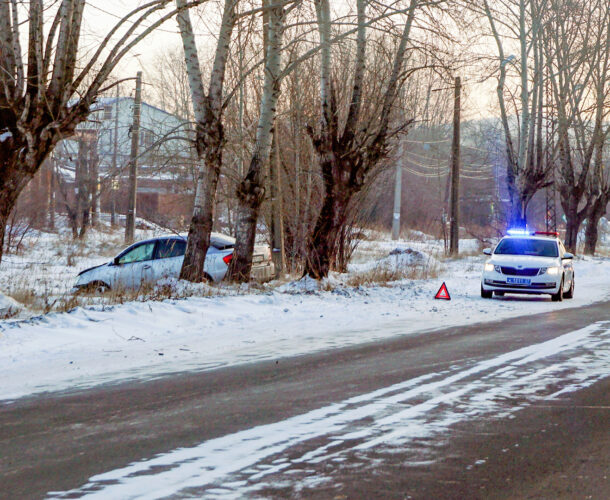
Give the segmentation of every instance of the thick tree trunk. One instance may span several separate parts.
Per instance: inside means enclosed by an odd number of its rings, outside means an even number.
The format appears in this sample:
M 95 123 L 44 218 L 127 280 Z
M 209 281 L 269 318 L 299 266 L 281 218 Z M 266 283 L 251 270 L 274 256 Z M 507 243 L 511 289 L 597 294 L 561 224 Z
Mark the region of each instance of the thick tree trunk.
M 224 133 L 222 122 L 223 89 L 231 35 L 236 21 L 235 10 L 237 2 L 230 0 L 225 0 L 223 15 L 207 96 L 204 90 L 194 33 L 188 10 L 183 10 L 177 17 L 180 30 L 196 122 L 196 146 L 199 168 L 193 213 L 190 225 L 185 256 L 179 277 L 195 283 L 207 279 L 203 268 L 210 243 L 210 235 L 213 228 L 217 186 L 221 170 Z M 184 9 L 187 0 L 176 0 L 177 6 Z
M 195 282 L 199 282 L 206 278 L 204 270 L 204 263 L 210 243 L 210 237 L 213 227 L 217 185 L 219 178 L 222 158 L 220 142 L 218 142 L 214 151 L 209 151 L 205 159 L 205 163 L 199 171 L 196 192 L 195 206 L 189 229 L 188 242 L 180 278 Z
M 10 158 L 0 162 L 0 262 L 1 264 L 4 249 L 5 235 L 7 225 L 11 214 L 16 204 L 20 194 L 32 177 L 31 175 L 22 175 L 18 166 L 18 158 Z
M 573 253 L 576 251 L 579 230 L 590 209 L 590 200 L 587 200 L 585 206 L 579 210 L 580 201 L 582 197 L 579 192 L 570 187 L 562 185 L 560 188 L 560 199 L 566 220 L 566 226 L 565 245 L 568 250 Z
M 252 255 L 255 243 L 256 235 L 256 228 L 262 202 L 264 198 L 264 190 L 261 179 L 250 179 L 246 178 L 242 183 L 238 191 L 238 207 L 236 217 L 236 243 L 229 271 L 230 279 L 237 282 L 246 282 L 250 279 L 250 275 L 252 264 Z M 256 159 L 259 164 L 258 169 L 261 170 L 260 160 Z
M 228 273 L 229 279 L 239 282 L 249 281 L 252 264 L 252 254 L 255 242 L 256 228 L 261 205 L 265 194 L 263 184 L 262 173 L 263 165 L 269 161 L 273 128 L 275 120 L 277 103 L 280 91 L 280 72 L 284 14 L 282 6 L 269 9 L 269 18 L 267 32 L 267 48 L 265 62 L 265 77 L 259 115 L 259 120 L 254 150 L 247 174 L 240 184 L 237 191 L 238 205 L 236 227 L 236 245 Z
M 0 264 L 3 256 L 5 235 L 7 224 L 14 204 L 11 205 L 8 201 L 5 193 L 0 193 Z
M 336 259 L 339 249 L 340 234 L 346 220 L 349 201 L 353 195 L 342 190 L 341 194 L 337 193 L 331 196 L 325 196 L 323 205 L 311 238 L 308 243 L 306 263 L 305 264 L 304 275 L 308 275 L 316 279 L 322 279 L 328 275 Z
M 605 215 L 608 204 L 610 200 L 610 189 L 609 189 L 599 195 L 593 203 L 590 209 L 585 232 L 585 253 L 591 255 L 595 254 L 598 237 L 598 228 L 600 219 Z

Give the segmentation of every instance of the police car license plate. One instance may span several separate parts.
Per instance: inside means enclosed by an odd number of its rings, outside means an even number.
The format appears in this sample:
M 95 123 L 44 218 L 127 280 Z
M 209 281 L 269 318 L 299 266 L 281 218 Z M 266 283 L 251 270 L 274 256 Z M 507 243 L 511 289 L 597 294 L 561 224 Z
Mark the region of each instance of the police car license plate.
M 531 279 L 521 278 L 517 278 L 507 277 L 507 283 L 510 284 L 526 285 L 530 285 L 531 283 Z

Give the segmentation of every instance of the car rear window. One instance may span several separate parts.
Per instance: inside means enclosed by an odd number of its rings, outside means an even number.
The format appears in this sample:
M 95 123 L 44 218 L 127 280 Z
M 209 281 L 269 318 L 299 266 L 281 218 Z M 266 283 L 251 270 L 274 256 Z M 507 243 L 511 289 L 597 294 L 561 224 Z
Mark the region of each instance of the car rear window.
M 232 248 L 235 246 L 235 239 L 231 237 L 219 234 L 212 234 L 210 238 L 210 244 L 219 250 L 222 250 Z
M 185 254 L 186 247 L 186 243 L 184 240 L 172 239 L 166 240 L 159 240 L 157 248 L 157 259 L 161 259 L 182 256 Z
M 501 240 L 495 250 L 494 254 L 513 255 L 539 256 L 542 257 L 558 257 L 559 254 L 556 242 L 551 240 L 520 238 L 506 238 Z

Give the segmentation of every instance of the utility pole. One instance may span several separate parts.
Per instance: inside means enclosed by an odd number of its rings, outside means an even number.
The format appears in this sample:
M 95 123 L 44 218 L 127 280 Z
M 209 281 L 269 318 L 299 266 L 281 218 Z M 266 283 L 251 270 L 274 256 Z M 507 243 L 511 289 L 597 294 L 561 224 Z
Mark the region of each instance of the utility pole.
M 284 236 L 282 188 L 281 175 L 281 161 L 277 134 L 274 134 L 273 141 L 273 154 L 271 159 L 270 172 L 272 214 L 271 220 L 272 244 L 272 256 L 275 266 L 276 276 L 279 277 L 285 272 L 286 266 Z
M 56 207 L 55 189 L 56 178 L 55 180 L 56 172 L 56 161 L 55 154 L 51 152 L 50 159 L 50 168 L 49 191 L 49 228 L 54 231 L 55 227 L 55 215 Z
M 129 178 L 129 191 L 128 210 L 126 218 L 125 235 L 125 244 L 131 244 L 134 240 L 135 227 L 136 207 L 137 179 L 137 163 L 139 152 L 139 141 L 141 102 L 142 72 L 138 71 L 136 79 L 136 86 L 133 110 L 133 122 L 131 130 L 131 148 Z
M 119 114 L 119 86 L 117 83 L 116 87 L 116 91 L 114 111 L 115 113 L 114 120 L 113 143 L 112 171 L 111 178 L 111 226 L 116 227 L 116 203 L 118 182 L 117 179 L 117 174 L 118 136 Z
M 401 200 L 402 182 L 402 171 L 404 160 L 404 142 L 401 136 L 399 144 L 399 157 L 396 163 L 395 181 L 394 200 L 392 227 L 392 240 L 398 240 L 400 233 Z
M 461 92 L 461 81 L 460 77 L 455 77 L 454 98 L 453 136 L 452 142 L 451 161 L 451 193 L 450 216 L 450 255 L 455 256 L 459 254 L 459 179 L 460 157 L 460 124 Z

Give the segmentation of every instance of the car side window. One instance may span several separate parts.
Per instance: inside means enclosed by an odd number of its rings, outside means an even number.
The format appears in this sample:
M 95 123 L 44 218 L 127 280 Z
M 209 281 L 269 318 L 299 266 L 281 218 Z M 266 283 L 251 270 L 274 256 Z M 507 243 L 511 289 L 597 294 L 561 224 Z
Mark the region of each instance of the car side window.
M 134 248 L 118 258 L 118 264 L 125 264 L 149 260 L 152 260 L 155 244 L 155 242 L 148 242 L 140 245 Z
M 566 250 L 563 243 L 561 242 L 559 242 L 559 247 L 560 257 L 563 258 L 563 257 L 566 252 Z
M 184 240 L 172 239 L 168 239 L 164 240 L 159 240 L 157 247 L 157 253 L 156 258 L 159 259 L 169 258 L 183 256 L 186 250 L 186 243 Z

